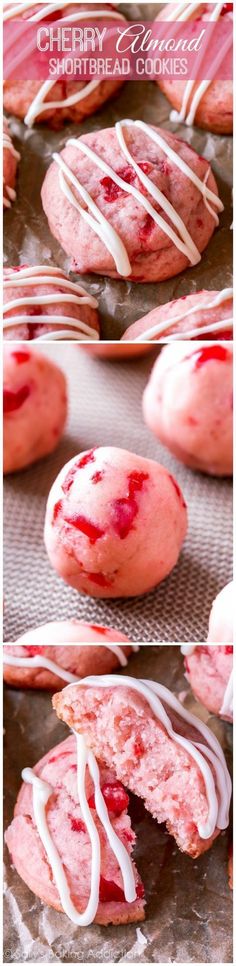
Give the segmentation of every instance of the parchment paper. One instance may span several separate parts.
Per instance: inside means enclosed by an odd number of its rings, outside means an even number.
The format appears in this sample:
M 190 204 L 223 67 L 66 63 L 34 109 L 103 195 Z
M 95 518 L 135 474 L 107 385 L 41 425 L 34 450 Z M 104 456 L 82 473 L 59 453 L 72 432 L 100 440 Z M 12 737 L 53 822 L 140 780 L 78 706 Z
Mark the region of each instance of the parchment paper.
M 187 270 L 169 281 L 150 284 L 140 284 L 103 278 L 94 275 L 84 276 L 73 275 L 74 280 L 81 278 L 90 292 L 98 298 L 102 322 L 102 339 L 119 340 L 126 327 L 159 304 L 163 304 L 174 298 L 203 289 L 220 289 L 232 285 L 232 232 L 230 228 L 232 221 L 232 138 L 215 135 L 196 128 L 188 128 L 183 125 L 174 125 L 169 121 L 170 105 L 155 83 L 147 81 L 126 82 L 117 96 L 81 125 L 66 125 L 58 134 L 45 125 L 38 125 L 31 131 L 16 119 L 12 117 L 11 126 L 21 158 L 16 202 L 4 217 L 4 237 L 5 261 L 8 266 L 28 263 L 57 265 L 68 272 L 70 261 L 50 233 L 41 203 L 40 191 L 53 151 L 61 151 L 69 137 L 111 126 L 118 120 L 125 117 L 138 118 L 172 131 L 191 145 L 210 162 L 216 177 L 220 196 L 226 208 L 220 218 L 220 225 L 206 249 L 198 266 Z M 157 3 L 119 4 L 129 19 L 141 18 L 152 21 L 163 5 Z
M 156 355 L 155 349 L 146 358 L 127 362 L 106 362 L 89 357 L 81 347 L 67 345 L 44 345 L 40 350 L 64 369 L 68 380 L 70 404 L 67 431 L 55 453 L 26 470 L 5 478 L 4 516 L 5 640 L 13 642 L 24 632 L 41 623 L 72 617 L 119 628 L 133 641 L 202 641 L 206 639 L 211 604 L 218 591 L 232 578 L 232 485 L 229 479 L 219 479 L 192 472 L 175 459 L 155 438 L 144 424 L 141 406 L 143 390 Z M 100 445 L 118 446 L 163 463 L 173 473 L 182 489 L 188 506 L 189 530 L 177 565 L 169 577 L 151 593 L 140 597 L 106 600 L 87 597 L 66 585 L 50 567 L 43 541 L 44 516 L 48 492 L 60 468 L 78 452 Z
M 148 942 L 144 947 L 138 942 L 135 924 L 107 928 L 93 925 L 87 929 L 78 929 L 65 916 L 42 904 L 23 883 L 11 865 L 7 849 L 5 879 L 5 962 L 120 963 L 124 962 L 187 963 L 232 963 L 232 895 L 228 887 L 227 868 L 229 831 L 219 837 L 210 851 L 195 861 L 180 853 L 172 837 L 167 834 L 163 825 L 158 826 L 145 810 L 141 802 L 133 797 L 131 807 L 133 824 L 137 835 L 135 858 L 144 881 L 147 899 L 146 920 L 141 925 L 142 934 Z M 11 821 L 22 768 L 27 765 L 32 767 L 43 754 L 68 735 L 68 730 L 57 718 L 52 710 L 50 696 L 42 692 L 22 692 L 5 689 L 5 825 Z M 185 706 L 197 713 L 210 725 L 225 749 L 229 768 L 231 759 L 231 727 L 210 716 L 193 698 L 183 675 L 183 663 L 178 646 L 152 646 L 141 648 L 141 652 L 130 661 L 128 671 L 132 676 L 152 678 L 168 686 L 177 694 L 186 692 Z

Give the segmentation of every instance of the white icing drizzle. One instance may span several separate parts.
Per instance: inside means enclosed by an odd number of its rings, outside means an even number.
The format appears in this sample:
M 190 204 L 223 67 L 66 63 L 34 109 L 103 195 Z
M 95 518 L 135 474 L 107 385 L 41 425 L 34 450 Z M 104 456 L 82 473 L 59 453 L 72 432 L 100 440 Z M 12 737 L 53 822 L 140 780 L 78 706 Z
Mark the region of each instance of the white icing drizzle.
M 47 95 L 55 85 L 55 80 L 45 80 L 31 104 L 24 119 L 25 123 L 28 127 L 32 127 L 37 117 L 41 114 L 51 110 L 72 106 L 86 99 L 101 83 L 101 79 L 88 82 L 82 89 L 78 90 L 68 97 L 61 100 L 45 101 Z M 101 19 L 124 21 L 125 17 L 120 12 L 103 9 L 91 9 L 86 11 L 82 10 L 76 11 L 72 14 L 60 18 L 60 23 L 66 23 L 97 19 Z M 41 6 L 40 10 L 27 19 L 33 22 L 38 22 L 43 20 L 45 16 L 67 7 L 68 5 L 68 0 L 58 0 L 58 2 L 48 4 Z M 3 20 L 8 20 L 19 14 L 19 5 L 18 4 L 4 11 L 3 16 Z M 20 4 L 20 13 L 26 12 L 37 5 L 33 1 Z
M 197 303 L 186 311 L 184 307 L 182 312 L 145 330 L 142 334 L 136 337 L 135 342 L 141 342 L 152 341 L 157 334 L 164 333 L 174 324 L 179 322 L 197 312 L 205 312 L 217 307 L 223 303 L 233 299 L 233 288 L 226 288 L 217 294 L 212 301 L 201 303 Z M 186 332 L 181 332 L 173 333 L 164 341 L 176 341 L 184 339 L 193 338 L 198 335 L 214 332 L 227 330 L 233 323 L 233 318 L 229 318 L 218 322 L 193 328 Z M 157 342 L 163 342 L 160 338 Z
M 192 655 L 196 647 L 196 645 L 181 645 L 181 653 L 184 655 L 188 656 Z
M 176 122 L 186 123 L 187 126 L 191 126 L 194 122 L 197 109 L 206 91 L 212 83 L 213 77 L 209 80 L 202 80 L 198 85 L 194 93 L 194 88 L 196 84 L 196 78 L 187 82 L 184 90 L 181 108 L 179 112 L 175 110 L 171 111 L 170 120 Z M 203 3 L 190 3 L 186 8 L 186 3 L 180 3 L 174 13 L 166 17 L 166 22 L 171 21 L 173 17 L 178 21 L 188 21 Z M 224 60 L 232 44 L 232 37 L 229 37 L 221 47 L 214 61 L 214 77 L 219 67 Z M 211 13 L 208 13 L 207 18 L 208 22 L 217 22 L 220 16 L 225 2 L 219 2 L 214 5 Z M 204 49 L 198 58 L 198 71 L 200 71 L 205 52 Z M 190 101 L 192 92 L 194 94 Z
M 140 181 L 172 222 L 174 229 L 153 206 L 149 200 L 133 185 L 128 183 L 121 177 L 94 151 L 81 139 L 70 138 L 66 143 L 80 151 L 125 192 L 132 195 L 170 239 L 175 246 L 187 257 L 191 265 L 195 265 L 201 260 L 201 256 L 183 221 L 163 193 L 142 170 L 140 166 L 133 158 L 124 139 L 123 128 L 136 127 L 144 132 L 150 139 L 154 141 L 195 186 L 200 192 L 206 206 L 218 225 L 218 217 L 212 205 L 219 211 L 223 211 L 223 205 L 218 196 L 209 189 L 206 182 L 210 171 L 209 167 L 203 182 L 198 176 L 180 156 L 170 146 L 161 135 L 144 122 L 125 119 L 116 123 L 115 129 L 119 146 L 125 157 L 132 166 Z M 89 225 L 102 241 L 112 256 L 118 273 L 126 278 L 131 272 L 131 267 L 127 252 L 121 238 L 109 222 L 103 215 L 91 196 L 61 156 L 57 153 L 53 153 L 53 158 L 59 167 L 59 178 L 60 186 L 67 199 Z M 69 185 L 74 187 L 87 207 L 83 208 Z
M 88 767 L 94 786 L 96 811 L 105 832 L 111 848 L 117 860 L 122 876 L 126 902 L 131 903 L 136 900 L 136 889 L 131 859 L 125 847 L 119 838 L 111 824 L 106 804 L 101 790 L 99 768 L 93 752 L 87 748 L 85 738 L 81 735 L 76 735 L 77 747 L 77 780 L 78 798 L 83 821 L 85 822 L 91 843 L 92 854 L 91 863 L 91 884 L 89 901 L 83 913 L 79 913 L 72 901 L 65 873 L 61 859 L 48 827 L 46 809 L 47 804 L 54 789 L 49 783 L 35 775 L 34 771 L 30 767 L 22 770 L 22 780 L 33 785 L 33 807 L 36 826 L 51 867 L 63 910 L 72 922 L 80 926 L 88 926 L 95 919 L 99 902 L 99 893 L 101 862 L 101 847 L 99 833 L 87 800 L 85 787 L 86 769 Z
M 48 670 L 69 683 L 74 683 L 79 680 L 78 676 L 66 670 L 55 662 L 41 655 L 25 658 L 21 656 L 12 655 L 3 651 L 3 664 L 19 667 L 38 668 L 43 668 Z M 127 666 L 128 661 L 123 649 L 119 645 L 105 644 L 97 645 L 104 647 L 114 653 L 122 667 Z M 139 650 L 139 645 L 129 645 L 135 653 Z
M 220 714 L 230 717 L 233 716 L 233 670 L 232 670 L 227 686 L 225 692 L 221 708 L 220 709 Z
M 205 840 L 212 836 L 216 828 L 224 829 L 228 826 L 229 809 L 231 793 L 231 781 L 222 749 L 214 734 L 203 722 L 184 708 L 173 694 L 165 687 L 156 682 L 148 680 L 139 680 L 126 676 L 106 675 L 101 677 L 91 676 L 76 683 L 78 687 L 114 688 L 116 686 L 128 687 L 142 695 L 147 701 L 156 718 L 161 722 L 170 737 L 186 751 L 194 760 L 201 772 L 204 781 L 208 806 L 208 816 L 206 822 L 199 822 L 198 827 L 199 836 Z M 196 739 L 188 739 L 177 733 L 172 726 L 171 720 L 164 706 L 167 705 L 197 731 L 204 739 L 207 746 L 198 743 Z M 208 763 L 208 757 L 214 766 L 214 775 Z
M 61 302 L 79 305 L 88 305 L 92 308 L 97 308 L 98 304 L 96 299 L 88 294 L 83 287 L 69 280 L 64 272 L 59 269 L 41 265 L 22 269 L 17 272 L 8 272 L 4 280 L 4 290 L 22 285 L 26 287 L 45 285 L 63 287 L 63 292 L 43 296 L 37 295 L 14 299 L 4 304 L 3 311 L 4 318 L 3 323 L 4 329 L 17 325 L 29 324 L 56 324 L 61 323 L 65 326 L 64 330 L 57 329 L 42 336 L 37 337 L 35 341 L 50 341 L 64 338 L 79 341 L 83 340 L 87 341 L 100 339 L 96 330 L 82 321 L 71 316 L 39 314 L 30 315 L 16 314 L 8 318 L 8 312 L 27 305 L 49 305 Z
M 17 161 L 21 160 L 20 159 L 20 155 L 13 145 L 12 140 L 10 134 L 8 130 L 8 123 L 4 117 L 3 142 L 3 150 L 8 150 Z M 5 192 L 3 195 L 3 205 L 6 209 L 11 207 L 11 202 L 15 200 L 16 196 L 15 189 L 10 186 L 6 184 L 4 176 L 3 177 L 3 185 Z

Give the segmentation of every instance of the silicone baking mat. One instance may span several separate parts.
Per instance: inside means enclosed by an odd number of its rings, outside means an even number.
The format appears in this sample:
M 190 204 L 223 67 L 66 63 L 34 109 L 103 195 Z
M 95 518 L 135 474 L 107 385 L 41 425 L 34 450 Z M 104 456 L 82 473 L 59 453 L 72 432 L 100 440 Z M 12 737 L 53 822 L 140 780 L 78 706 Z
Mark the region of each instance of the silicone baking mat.
M 142 393 L 157 350 L 153 350 L 146 358 L 127 362 L 107 362 L 92 358 L 81 348 L 67 344 L 46 346 L 41 350 L 57 362 L 66 372 L 70 389 L 70 408 L 67 430 L 56 452 L 23 472 L 7 477 L 5 483 L 4 520 L 5 541 L 4 560 L 5 594 L 5 625 L 4 640 L 14 642 L 25 630 L 47 621 L 72 617 L 119 628 L 133 641 L 202 641 L 206 639 L 209 613 L 212 601 L 216 594 L 231 578 L 232 554 L 232 488 L 230 480 L 212 478 L 190 471 L 169 454 L 157 441 L 143 422 L 141 406 Z M 60 469 L 68 460 L 79 452 L 100 445 L 119 446 L 164 463 L 176 477 L 183 491 L 189 509 L 189 529 L 179 561 L 171 575 L 150 594 L 141 597 L 110 601 L 98 600 L 80 595 L 64 583 L 51 569 L 43 543 L 43 530 L 46 500 L 51 485 Z
M 189 269 L 169 281 L 152 284 L 138 284 L 90 275 L 80 277 L 86 288 L 98 299 L 102 322 L 101 329 L 102 339 L 118 340 L 130 324 L 158 305 L 199 290 L 216 290 L 232 286 L 232 138 L 212 134 L 194 127 L 171 123 L 169 119 L 171 107 L 160 91 L 156 83 L 147 81 L 126 82 L 114 99 L 105 104 L 104 108 L 86 120 L 83 125 L 67 124 L 59 132 L 55 132 L 45 125 L 36 125 L 31 131 L 15 118 L 11 118 L 11 129 L 16 139 L 16 146 L 21 154 L 16 202 L 4 217 L 5 230 L 4 234 L 5 264 L 11 266 L 22 264 L 37 264 L 56 265 L 69 272 L 70 261 L 51 234 L 42 207 L 40 193 L 46 171 L 51 162 L 53 150 L 61 152 L 68 138 L 112 126 L 122 118 L 140 119 L 171 131 L 189 143 L 197 152 L 208 160 L 213 169 L 221 198 L 225 207 L 220 217 L 220 223 L 197 266 Z M 130 19 L 141 18 L 152 21 L 157 15 L 163 4 L 119 4 L 119 8 Z M 78 280 L 80 276 L 73 275 L 74 280 Z
M 12 866 L 6 849 L 5 886 L 5 951 L 4 962 L 77 963 L 121 963 L 125 962 L 180 963 L 230 963 L 232 959 L 232 895 L 228 885 L 227 870 L 229 835 L 228 830 L 219 837 L 210 851 L 195 861 L 180 852 L 171 836 L 148 815 L 140 800 L 131 796 L 131 815 L 137 838 L 135 858 L 144 882 L 147 901 L 145 921 L 141 925 L 141 938 L 135 925 L 101 927 L 93 925 L 86 929 L 80 929 L 72 924 L 63 913 L 59 913 L 40 902 L 21 880 Z M 68 736 L 68 729 L 57 718 L 52 709 L 50 695 L 39 692 L 23 692 L 5 688 L 5 796 L 4 800 L 5 826 L 11 821 L 23 766 L 32 766 L 52 747 Z M 152 678 L 171 688 L 176 694 L 188 690 L 185 705 L 209 723 L 223 746 L 230 768 L 232 727 L 213 717 L 193 699 L 183 674 L 183 661 L 177 646 L 146 646 L 129 662 L 128 673 L 136 677 Z

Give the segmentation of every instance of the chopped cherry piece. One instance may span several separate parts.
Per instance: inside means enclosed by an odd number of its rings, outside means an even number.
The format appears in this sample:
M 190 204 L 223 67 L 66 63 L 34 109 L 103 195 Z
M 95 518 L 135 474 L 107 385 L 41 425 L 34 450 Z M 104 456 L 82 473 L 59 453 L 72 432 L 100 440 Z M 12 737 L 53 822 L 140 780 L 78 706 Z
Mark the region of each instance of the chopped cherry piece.
M 171 481 L 182 504 L 183 507 L 186 508 L 186 504 L 181 490 L 177 482 L 173 476 L 169 472 L 169 478 Z
M 30 359 L 30 353 L 26 351 L 22 350 L 15 350 L 11 352 L 12 357 L 15 359 L 18 364 L 22 364 L 26 362 Z
M 136 897 L 139 898 L 143 898 L 145 893 L 144 890 L 144 886 L 142 882 L 140 882 L 137 884 L 136 891 Z
M 64 518 L 66 522 L 80 531 L 86 536 L 87 536 L 91 544 L 93 544 L 104 535 L 104 531 L 85 517 L 82 515 L 72 511 L 68 510 L 67 515 L 65 512 Z
M 33 656 L 38 654 L 42 654 L 44 652 L 44 648 L 45 647 L 36 645 L 34 646 L 26 646 L 27 656 Z
M 101 875 L 100 880 L 99 898 L 100 902 L 126 902 L 124 892 L 114 881 L 107 880 Z
M 54 524 L 62 510 L 62 501 L 58 501 L 55 505 L 53 511 L 52 523 Z
M 104 200 L 109 203 L 116 201 L 118 197 L 122 196 L 124 190 L 114 181 L 109 176 L 105 176 L 100 182 L 102 186 L 103 186 L 105 190 L 104 195 Z
M 6 389 L 3 390 L 3 410 L 4 414 L 13 412 L 17 410 L 21 407 L 28 397 L 30 393 L 30 389 L 28 385 L 24 385 L 18 390 L 14 391 Z
M 85 833 L 86 831 L 86 827 L 85 823 L 81 820 L 73 817 L 74 816 L 69 815 L 71 826 L 72 831 L 81 832 Z
M 108 629 L 100 626 L 98 625 L 90 625 L 92 630 L 96 632 L 97 630 L 101 636 L 106 636 L 108 632 Z
M 233 11 L 233 2 L 229 3 L 228 1 L 226 4 L 225 2 L 221 11 L 220 16 L 223 16 L 228 13 Z
M 96 484 L 102 480 L 103 476 L 103 471 L 97 471 L 92 475 L 91 480 L 94 484 Z
M 224 346 L 220 345 L 215 345 L 211 346 L 207 346 L 200 350 L 195 353 L 197 357 L 195 363 L 195 369 L 199 369 L 206 362 L 214 360 L 219 361 L 225 361 L 230 358 L 228 350 Z
M 152 217 L 148 212 L 147 214 L 144 221 L 142 226 L 139 229 L 139 239 L 144 242 L 145 242 L 150 235 L 154 227 L 155 222 L 154 221 Z
M 149 478 L 147 474 L 133 471 L 128 477 L 128 493 L 126 497 L 115 500 L 112 503 L 112 524 L 120 539 L 125 539 L 132 528 L 134 520 L 138 512 L 138 504 L 135 495 L 136 491 L 141 491 L 144 483 Z
M 74 477 L 76 476 L 78 469 L 82 469 L 88 464 L 95 461 L 94 450 L 91 450 L 87 453 L 86 453 L 74 463 L 66 476 L 62 486 L 63 491 L 66 495 L 68 493 L 74 481 Z
M 145 748 L 141 738 L 139 738 L 135 740 L 134 745 L 134 753 L 136 757 L 142 757 L 145 751 Z
M 224 646 L 224 653 L 232 653 L 233 651 L 233 645 L 229 646 Z
M 109 588 L 111 585 L 111 581 L 107 579 L 107 577 L 101 572 L 91 572 L 85 571 L 85 574 L 91 581 L 100 586 Z
M 105 783 L 101 788 L 102 793 L 106 803 L 108 810 L 112 812 L 117 816 L 121 814 L 127 808 L 129 804 L 129 797 L 122 784 L 119 780 L 113 784 L 109 783 Z M 88 803 L 91 808 L 95 808 L 95 798 L 94 793 L 89 799 Z

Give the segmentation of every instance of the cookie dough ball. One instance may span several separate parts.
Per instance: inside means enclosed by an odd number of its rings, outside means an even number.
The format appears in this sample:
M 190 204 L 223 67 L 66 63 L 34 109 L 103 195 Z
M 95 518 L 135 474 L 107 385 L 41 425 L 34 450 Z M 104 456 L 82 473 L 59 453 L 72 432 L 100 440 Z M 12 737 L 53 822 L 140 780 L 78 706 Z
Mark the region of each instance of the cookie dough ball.
M 78 124 L 101 108 L 106 101 L 116 94 L 125 81 L 121 77 L 101 80 L 94 78 L 88 83 L 83 81 L 79 82 L 63 77 L 56 82 L 52 80 L 46 94 L 44 90 L 45 83 L 37 80 L 9 81 L 4 82 L 4 106 L 7 112 L 11 113 L 22 119 L 29 128 L 36 123 L 48 124 L 51 128 L 60 129 L 67 120 Z M 47 8 L 51 3 L 37 4 L 27 4 L 27 9 L 21 15 L 21 6 L 19 2 L 19 17 L 36 19 L 38 24 L 42 21 L 63 19 L 70 16 L 73 24 L 77 22 L 79 28 L 81 20 L 91 20 L 90 14 L 91 4 L 85 3 L 60 4 L 59 8 L 47 14 Z M 101 31 L 106 21 L 110 20 L 112 25 L 125 20 L 122 14 L 114 9 L 111 4 L 102 3 L 103 18 L 99 15 L 99 27 Z M 4 12 L 4 20 L 15 19 L 16 13 L 11 17 L 10 8 Z M 101 10 L 101 3 L 92 3 L 92 11 Z
M 42 185 L 42 203 L 51 231 L 71 260 L 72 269 L 81 273 L 94 273 L 141 282 L 160 281 L 174 276 L 188 267 L 198 264 L 218 222 L 218 214 L 224 208 L 218 196 L 217 186 L 208 161 L 201 157 L 186 143 L 171 133 L 138 120 L 124 120 L 112 127 L 68 140 L 61 154 L 55 153 Z M 175 226 L 178 215 L 178 232 Z
M 16 199 L 15 183 L 18 163 L 20 159 L 20 154 L 16 150 L 12 142 L 9 126 L 6 117 L 3 120 L 3 205 L 4 209 L 10 208 L 12 203 Z
M 143 397 L 143 411 L 145 420 L 148 426 L 160 440 L 175 456 L 189 467 L 212 475 L 223 476 L 232 474 L 233 444 L 233 357 L 232 346 L 228 343 L 199 344 L 197 348 L 186 342 L 166 346 L 156 361 Z
M 162 341 L 166 338 L 181 339 L 198 339 L 203 337 L 207 340 L 215 339 L 233 339 L 233 289 L 226 289 L 221 291 L 203 291 L 185 296 L 154 308 L 146 315 L 130 326 L 128 328 L 122 337 L 122 342 L 140 340 L 140 346 L 147 341 Z
M 186 506 L 177 483 L 162 465 L 121 449 L 110 447 L 100 447 L 81 454 L 70 461 L 62 470 L 52 486 L 48 500 L 45 525 L 45 542 L 51 564 L 62 578 L 77 590 L 90 596 L 106 598 L 134 596 L 149 591 L 169 574 L 177 561 L 187 526 Z
M 234 607 L 234 602 L 235 598 L 233 581 L 230 581 L 220 592 L 216 597 L 213 603 L 209 619 L 208 642 L 211 643 L 233 643 L 233 639 Z
M 22 469 L 32 463 L 56 449 L 64 428 L 67 411 L 66 383 L 64 375 L 58 367 L 47 358 L 31 349 L 24 350 L 20 344 L 14 344 L 14 348 L 9 345 L 4 345 L 3 359 L 4 363 L 3 386 L 4 446 L 4 473 L 8 473 Z
M 233 129 L 233 80 L 214 79 L 208 86 L 206 90 L 202 90 L 201 80 L 194 83 L 188 98 L 185 98 L 186 86 L 186 80 L 175 78 L 163 77 L 156 82 L 175 110 L 171 112 L 170 119 L 174 122 L 181 122 L 189 125 L 195 125 L 218 134 L 231 134 Z M 196 10 L 193 4 L 188 5 L 191 12 L 187 22 L 197 18 L 198 22 L 197 26 L 203 28 L 204 21 L 208 21 L 217 5 L 210 3 L 199 3 Z M 166 4 L 156 19 L 161 21 L 170 20 L 180 20 L 181 16 L 177 14 L 179 4 L 175 2 Z M 223 3 L 217 19 L 224 18 L 231 23 L 232 31 L 232 45 L 233 43 L 233 3 Z
M 99 339 L 99 321 L 97 311 L 97 301 L 79 284 L 72 282 L 61 269 L 45 265 L 31 267 L 26 265 L 18 267 L 4 269 L 3 295 L 4 299 L 4 338 L 10 340 L 19 339 L 23 341 L 43 339 L 73 341 Z

